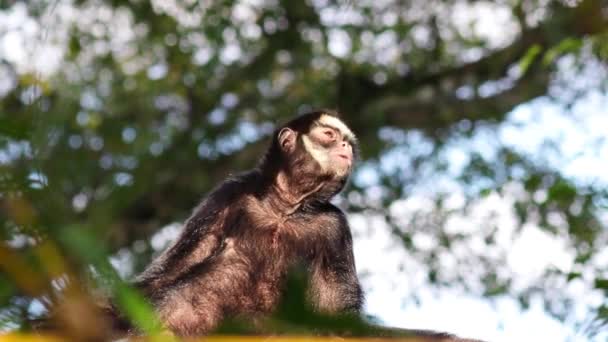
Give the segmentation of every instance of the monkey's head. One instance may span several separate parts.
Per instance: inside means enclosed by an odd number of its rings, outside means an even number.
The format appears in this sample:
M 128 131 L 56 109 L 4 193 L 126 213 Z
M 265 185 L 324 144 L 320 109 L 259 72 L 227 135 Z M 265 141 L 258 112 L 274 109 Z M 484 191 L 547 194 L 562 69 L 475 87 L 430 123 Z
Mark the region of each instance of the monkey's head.
M 294 180 L 298 182 L 324 182 L 327 186 L 325 190 L 330 192 L 332 196 L 343 188 L 352 170 L 356 157 L 357 145 L 355 136 L 345 123 L 339 119 L 336 112 L 328 110 L 322 110 L 301 115 L 277 129 L 274 135 L 273 141 L 268 152 L 265 157 L 263 163 L 267 168 L 273 164 L 276 171 L 281 170 Z

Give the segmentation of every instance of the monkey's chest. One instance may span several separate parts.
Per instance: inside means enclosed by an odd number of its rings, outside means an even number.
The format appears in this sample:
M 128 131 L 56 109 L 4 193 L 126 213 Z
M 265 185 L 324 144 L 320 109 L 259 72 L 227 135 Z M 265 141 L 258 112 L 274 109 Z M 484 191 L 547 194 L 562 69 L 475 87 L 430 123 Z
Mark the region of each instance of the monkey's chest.
M 263 312 L 269 312 L 276 306 L 283 291 L 284 282 L 288 273 L 296 266 L 306 267 L 310 260 L 312 253 L 311 237 L 302 230 L 304 224 L 295 220 L 288 222 L 281 221 L 273 222 L 267 219 L 262 224 L 253 222 L 248 226 L 256 229 L 247 229 L 234 239 L 234 249 L 226 251 L 224 262 L 224 270 L 231 268 L 239 269 L 236 275 L 246 273 L 246 276 L 239 281 L 237 286 L 242 287 L 244 298 L 239 304 L 241 309 L 248 308 L 244 311 Z
M 278 266 L 290 267 L 294 263 L 300 263 L 305 262 L 314 252 L 314 248 L 324 239 L 319 233 L 320 229 L 318 223 L 306 217 L 286 218 L 265 217 L 261 220 L 254 220 L 251 225 L 254 229 L 248 230 L 244 239 L 252 243 L 247 243 L 250 256 L 258 259 L 269 267 Z
M 217 271 L 222 273 L 222 279 L 231 283 L 223 288 L 235 289 L 234 298 L 240 298 L 236 301 L 233 309 L 242 312 L 269 312 L 276 306 L 284 290 L 284 283 L 289 272 L 295 267 L 302 267 L 306 269 L 322 249 L 326 246 L 327 234 L 334 222 L 323 214 L 311 215 L 304 214 L 281 217 L 250 203 L 241 213 L 239 219 L 230 231 L 229 237 L 230 241 L 218 262 Z

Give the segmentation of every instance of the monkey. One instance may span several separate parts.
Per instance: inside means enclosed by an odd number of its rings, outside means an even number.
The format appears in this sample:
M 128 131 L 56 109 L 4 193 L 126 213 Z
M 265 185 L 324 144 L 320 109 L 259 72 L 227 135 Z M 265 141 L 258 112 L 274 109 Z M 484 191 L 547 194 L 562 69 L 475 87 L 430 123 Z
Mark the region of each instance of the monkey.
M 210 333 L 223 319 L 237 317 L 260 317 L 271 313 L 279 301 L 287 272 L 295 265 L 303 265 L 309 277 L 309 301 L 315 310 L 325 313 L 357 313 L 362 309 L 363 293 L 357 275 L 354 259 L 351 233 L 345 214 L 329 201 L 346 186 L 357 155 L 357 141 L 354 134 L 334 111 L 320 110 L 301 115 L 278 128 L 274 133 L 269 148 L 253 170 L 231 177 L 210 192 L 194 210 L 176 241 L 158 257 L 135 279 L 134 284 L 151 301 L 164 325 L 178 336 L 192 336 Z
M 225 319 L 237 317 L 251 318 L 262 317 L 272 312 L 279 303 L 287 273 L 294 265 L 304 265 L 309 281 L 308 298 L 314 310 L 325 314 L 360 313 L 365 298 L 357 276 L 351 231 L 345 215 L 339 208 L 329 201 L 346 186 L 359 152 L 357 138 L 336 112 L 331 110 L 318 110 L 299 116 L 276 129 L 266 153 L 254 169 L 228 179 L 211 191 L 194 210 L 176 241 L 158 257 L 133 282 L 153 304 L 163 324 L 177 336 L 195 336 L 209 333 Z M 441 332 L 374 327 L 379 336 L 412 336 L 422 341 L 476 342 Z

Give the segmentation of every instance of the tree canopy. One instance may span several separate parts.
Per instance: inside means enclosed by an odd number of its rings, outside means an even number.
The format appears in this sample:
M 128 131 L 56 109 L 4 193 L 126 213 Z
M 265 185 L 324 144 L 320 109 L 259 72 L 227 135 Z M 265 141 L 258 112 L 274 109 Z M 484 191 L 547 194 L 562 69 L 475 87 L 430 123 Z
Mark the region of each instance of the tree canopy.
M 315 107 L 337 108 L 359 136 L 362 160 L 339 204 L 355 217 L 359 214 L 377 218 L 384 223 L 367 229 L 387 229 L 411 259 L 423 264 L 429 286 L 452 287 L 486 297 L 513 296 L 525 306 L 535 297 L 542 298 L 549 313 L 566 320 L 578 300 L 559 289 L 578 281 L 598 296 L 581 328 L 590 336 L 605 328 L 608 317 L 606 253 L 608 230 L 606 184 L 574 179 L 543 157 L 543 151 L 533 155 L 501 143 L 495 136 L 519 106 L 541 100 L 559 104 L 568 116 L 575 103 L 589 92 L 608 93 L 608 7 L 602 0 L 503 0 L 499 1 L 423 0 L 343 1 L 320 0 L 298 1 L 260 0 L 236 1 L 121 1 L 76 0 L 68 1 L 0 1 L 0 235 L 0 323 L 18 329 L 32 314 L 32 298 L 52 300 L 63 279 L 92 279 L 121 283 L 112 289 L 125 298 L 137 298 L 119 279 L 106 258 L 110 254 L 126 257 L 132 273 L 141 270 L 156 251 L 151 237 L 162 227 L 183 220 L 200 198 L 227 175 L 254 167 L 276 124 Z M 531 279 L 520 280 L 507 263 L 511 252 L 503 243 L 525 233 L 529 225 L 560 241 L 572 257 L 567 266 L 552 265 Z M 513 230 L 505 237 L 503 216 L 513 217 Z M 486 206 L 484 217 L 473 219 L 481 206 Z M 145 322 L 146 316 L 135 311 L 132 316 Z

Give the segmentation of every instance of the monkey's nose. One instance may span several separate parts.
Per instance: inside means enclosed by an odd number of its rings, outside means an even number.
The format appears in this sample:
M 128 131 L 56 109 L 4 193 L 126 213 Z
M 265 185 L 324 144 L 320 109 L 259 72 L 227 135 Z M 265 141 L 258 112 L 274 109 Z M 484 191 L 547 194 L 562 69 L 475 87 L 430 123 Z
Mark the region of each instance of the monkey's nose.
M 343 141 L 342 143 L 342 147 L 351 152 L 352 155 L 353 150 L 353 146 L 348 142 L 347 141 Z
M 343 142 L 338 153 L 339 156 L 349 161 L 350 162 L 352 162 L 353 156 L 353 152 L 349 145 L 344 143 Z

